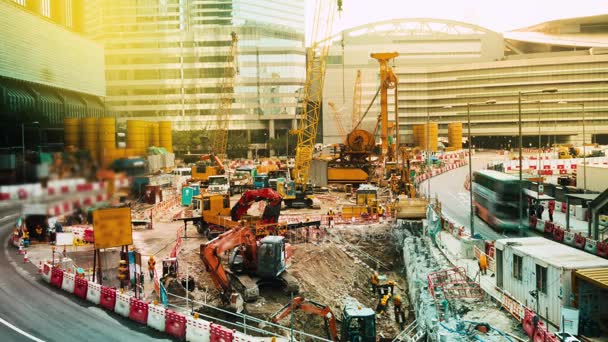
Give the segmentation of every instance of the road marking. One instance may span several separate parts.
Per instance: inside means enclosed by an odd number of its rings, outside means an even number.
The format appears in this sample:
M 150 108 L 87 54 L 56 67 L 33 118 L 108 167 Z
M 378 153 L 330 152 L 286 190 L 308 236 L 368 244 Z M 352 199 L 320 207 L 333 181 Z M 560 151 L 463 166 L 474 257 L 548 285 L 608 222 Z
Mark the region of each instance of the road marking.
M 28 338 L 33 341 L 42 342 L 44 342 L 44 340 L 42 340 L 34 336 L 33 336 L 26 332 L 20 329 L 12 324 L 1 318 L 0 319 L 0 323 L 1 323 L 14 331 Z

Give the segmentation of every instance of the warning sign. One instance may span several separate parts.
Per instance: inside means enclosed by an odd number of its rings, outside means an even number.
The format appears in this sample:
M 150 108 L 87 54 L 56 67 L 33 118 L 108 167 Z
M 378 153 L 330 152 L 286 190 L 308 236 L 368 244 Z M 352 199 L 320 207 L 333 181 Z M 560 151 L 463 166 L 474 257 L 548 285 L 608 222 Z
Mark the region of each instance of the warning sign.
M 100 209 L 93 211 L 93 224 L 94 244 L 96 249 L 115 247 L 132 244 L 133 242 L 132 236 L 131 213 L 131 209 L 127 207 L 123 208 Z

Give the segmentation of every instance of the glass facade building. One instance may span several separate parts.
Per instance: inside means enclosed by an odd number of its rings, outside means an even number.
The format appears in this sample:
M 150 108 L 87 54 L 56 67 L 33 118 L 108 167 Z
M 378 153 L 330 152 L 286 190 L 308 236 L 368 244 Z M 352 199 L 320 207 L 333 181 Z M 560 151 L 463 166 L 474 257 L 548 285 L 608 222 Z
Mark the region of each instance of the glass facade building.
M 234 81 L 234 101 L 230 115 L 229 130 L 234 131 L 247 131 L 250 138 L 252 131 L 263 131 L 270 137 L 292 128 L 296 117 L 297 97 L 305 79 L 304 18 L 304 0 L 271 0 L 265 1 L 243 0 L 135 0 L 114 1 L 88 1 L 87 33 L 104 44 L 105 54 L 108 108 L 117 114 L 119 118 L 135 118 L 147 120 L 172 120 L 176 130 L 214 130 L 219 102 L 219 84 L 226 72 L 232 32 L 236 32 L 239 39 L 237 61 L 239 72 Z

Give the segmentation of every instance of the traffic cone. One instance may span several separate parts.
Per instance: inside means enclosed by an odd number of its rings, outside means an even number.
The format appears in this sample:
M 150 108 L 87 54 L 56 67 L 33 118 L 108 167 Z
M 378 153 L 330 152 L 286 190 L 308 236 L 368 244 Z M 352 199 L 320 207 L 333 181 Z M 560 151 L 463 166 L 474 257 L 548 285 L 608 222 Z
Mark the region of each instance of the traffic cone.
M 28 263 L 29 261 L 27 250 L 24 253 L 23 263 Z
M 38 272 L 38 274 L 42 274 L 43 267 L 42 265 L 42 261 L 39 261 Z
M 18 253 L 19 254 L 21 255 L 24 254 L 23 245 L 24 244 L 20 243 Z

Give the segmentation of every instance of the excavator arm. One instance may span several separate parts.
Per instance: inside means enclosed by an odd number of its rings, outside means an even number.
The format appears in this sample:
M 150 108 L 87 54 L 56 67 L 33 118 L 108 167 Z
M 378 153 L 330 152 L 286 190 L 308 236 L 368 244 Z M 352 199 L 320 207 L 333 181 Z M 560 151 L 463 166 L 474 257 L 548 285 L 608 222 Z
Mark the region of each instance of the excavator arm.
M 220 256 L 226 252 L 240 246 L 242 249 L 244 267 L 248 269 L 255 268 L 257 263 L 257 248 L 256 237 L 251 231 L 249 227 L 244 226 L 239 228 L 230 230 L 220 235 L 216 238 L 200 246 L 200 256 L 216 287 L 220 292 L 224 299 L 228 300 L 232 290 L 227 273 L 222 264 Z
M 273 315 L 270 320 L 274 323 L 277 323 L 284 318 L 293 312 L 300 310 L 304 312 L 323 317 L 327 330 L 328 338 L 334 341 L 338 341 L 339 339 L 336 320 L 331 310 L 328 306 L 300 297 L 295 297 L 291 302 L 287 304 Z
M 280 214 L 281 203 L 282 199 L 280 195 L 275 191 L 269 188 L 261 188 L 263 189 L 250 190 L 246 191 L 235 205 L 231 208 L 231 219 L 234 221 L 238 221 L 246 214 L 252 203 L 264 200 L 268 202 L 266 207 L 262 216 L 262 223 L 276 223 Z

